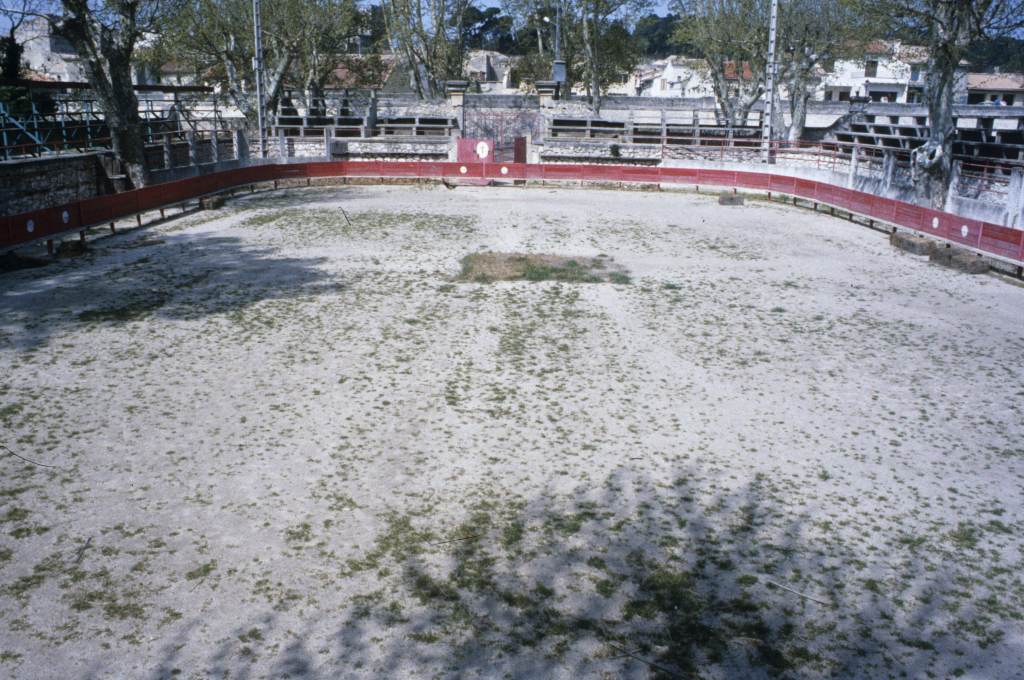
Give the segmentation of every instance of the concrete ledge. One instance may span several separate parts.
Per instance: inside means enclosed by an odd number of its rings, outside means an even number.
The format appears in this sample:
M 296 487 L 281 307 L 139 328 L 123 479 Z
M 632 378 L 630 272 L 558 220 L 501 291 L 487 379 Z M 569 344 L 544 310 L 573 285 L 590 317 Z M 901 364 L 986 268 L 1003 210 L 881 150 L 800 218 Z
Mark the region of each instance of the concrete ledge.
M 225 203 L 225 196 L 221 194 L 218 194 L 201 198 L 199 202 L 200 208 L 204 210 L 214 210 L 223 207 Z
M 970 274 L 982 274 L 989 271 L 990 266 L 981 256 L 966 250 L 954 247 L 945 248 L 936 243 L 929 256 L 929 261 Z
M 904 232 L 895 232 L 890 235 L 890 244 L 899 249 L 906 252 L 917 255 L 930 255 L 933 249 L 937 244 L 934 240 Z

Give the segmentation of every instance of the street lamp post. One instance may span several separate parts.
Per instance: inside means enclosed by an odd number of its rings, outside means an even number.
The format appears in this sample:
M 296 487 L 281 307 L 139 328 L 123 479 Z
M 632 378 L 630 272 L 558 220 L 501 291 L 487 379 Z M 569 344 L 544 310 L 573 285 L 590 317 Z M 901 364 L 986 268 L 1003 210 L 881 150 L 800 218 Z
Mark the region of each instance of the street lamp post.
M 775 94 L 776 62 L 775 54 L 776 50 L 777 17 L 778 11 L 778 0 L 772 0 L 771 6 L 769 30 L 769 40 L 766 71 L 766 98 L 764 110 L 762 137 L 762 161 L 766 163 L 774 163 L 774 157 L 771 146 L 772 142 Z M 742 73 L 742 63 L 738 66 Z
M 561 2 L 559 1 L 556 5 L 556 15 L 555 38 L 555 61 L 561 61 L 560 44 L 560 33 L 561 11 Z
M 552 65 L 552 80 L 562 84 L 566 82 L 566 72 L 565 63 L 561 57 L 561 31 L 560 27 L 561 23 L 561 0 L 556 0 L 556 7 L 555 31 L 554 44 L 554 59 Z M 545 22 L 549 21 L 548 17 L 544 17 Z

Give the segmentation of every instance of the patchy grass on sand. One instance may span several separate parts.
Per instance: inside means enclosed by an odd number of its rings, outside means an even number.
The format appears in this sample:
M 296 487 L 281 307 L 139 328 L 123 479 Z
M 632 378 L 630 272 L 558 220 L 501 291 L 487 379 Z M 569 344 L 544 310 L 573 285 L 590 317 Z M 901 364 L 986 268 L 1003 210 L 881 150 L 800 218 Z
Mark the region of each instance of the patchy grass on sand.
M 605 255 L 594 257 L 574 257 L 540 254 L 483 252 L 468 255 L 462 259 L 459 280 L 480 283 L 499 281 L 558 281 L 572 283 L 593 283 L 608 282 L 624 284 L 630 282 L 629 275 Z
M 1019 678 L 1024 662 L 1024 382 L 1023 289 L 988 276 L 968 277 L 894 250 L 878 234 L 841 220 L 760 202 L 723 210 L 709 196 L 542 189 L 349 187 L 255 195 L 151 228 L 92 240 L 88 256 L 0 274 L 0 444 L 37 465 L 0 451 L 0 678 L 646 678 Z

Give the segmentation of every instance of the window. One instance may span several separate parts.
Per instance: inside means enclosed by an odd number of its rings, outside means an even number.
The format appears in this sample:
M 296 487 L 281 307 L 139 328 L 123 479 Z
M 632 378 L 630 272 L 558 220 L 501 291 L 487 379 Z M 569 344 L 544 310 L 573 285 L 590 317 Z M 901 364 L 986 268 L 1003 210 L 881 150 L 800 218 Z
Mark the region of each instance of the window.
M 850 101 L 850 94 L 849 90 L 843 90 L 838 92 L 838 101 Z
M 865 77 L 876 77 L 878 68 L 878 60 L 867 60 L 865 66 Z
M 912 65 L 911 68 L 910 79 L 912 82 L 916 82 L 920 80 L 921 72 L 919 65 Z
M 68 40 L 60 36 L 50 34 L 50 51 L 55 54 L 66 55 L 78 55 L 75 49 Z

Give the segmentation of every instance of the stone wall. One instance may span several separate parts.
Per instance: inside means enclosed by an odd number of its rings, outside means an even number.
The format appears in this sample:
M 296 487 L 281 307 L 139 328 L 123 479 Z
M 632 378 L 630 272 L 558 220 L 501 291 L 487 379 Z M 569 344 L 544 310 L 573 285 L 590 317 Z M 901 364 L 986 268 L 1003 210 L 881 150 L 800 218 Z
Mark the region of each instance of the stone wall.
M 869 165 L 865 161 L 839 170 L 831 170 L 826 167 L 819 168 L 797 162 L 782 162 L 769 166 L 755 160 L 747 161 L 712 161 L 667 159 L 662 163 L 667 167 L 706 168 L 710 169 L 755 172 L 764 172 L 819 181 L 883 197 L 914 203 L 918 203 L 913 183 L 907 173 L 892 173 L 887 179 L 876 164 Z M 986 201 L 957 196 L 950 196 L 946 206 L 946 211 L 966 217 L 1017 228 L 1024 223 L 1024 197 L 1013 191 L 1003 202 Z
M 375 115 L 379 118 L 408 117 L 424 117 L 453 118 L 457 116 L 456 108 L 447 99 L 421 100 L 414 97 L 404 97 L 391 96 L 380 98 L 377 102 Z
M 101 158 L 113 159 L 111 152 L 82 154 L 65 154 L 34 159 L 0 162 L 0 215 L 8 215 L 78 201 L 114 192 L 114 186 L 103 169 Z M 189 168 L 214 168 L 212 143 L 207 139 L 196 142 L 196 156 L 199 165 L 191 165 L 187 141 L 174 142 L 171 146 L 172 168 L 185 170 L 174 174 L 166 173 L 163 145 L 148 145 L 145 150 L 147 167 L 153 172 L 153 182 L 164 181 L 197 174 Z M 234 146 L 231 140 L 220 139 L 218 145 L 221 163 L 217 168 L 224 169 L 223 162 L 234 160 Z M 321 156 L 324 146 L 320 143 Z
M 72 154 L 34 159 L 0 162 L 0 214 L 9 215 L 25 212 L 43 207 L 57 205 L 94 197 L 109 191 L 108 183 L 101 167 L 98 154 Z
M 165 162 L 165 150 L 163 145 L 146 145 L 146 165 L 152 170 L 165 169 L 192 165 L 189 150 L 189 145 L 187 141 L 175 141 L 170 145 L 171 153 L 171 163 L 168 167 Z M 196 163 L 200 164 L 213 163 L 214 157 L 212 143 L 209 139 L 196 140 Z M 235 154 L 233 141 L 220 138 L 218 145 L 219 160 L 233 159 Z
M 389 136 L 368 138 L 335 138 L 330 140 L 330 154 L 326 153 L 326 139 L 321 137 L 287 137 L 268 140 L 267 158 L 272 160 L 291 159 L 324 160 L 328 158 L 338 160 L 448 160 L 454 147 L 453 138 L 424 136 L 416 137 Z
M 661 162 L 662 150 L 661 145 L 651 144 L 622 144 L 592 140 L 566 138 L 558 139 L 550 138 L 534 148 L 538 162 L 562 163 L 569 162 L 584 162 L 588 163 L 601 162 L 609 163 L 622 162 L 634 164 L 656 164 Z
M 333 140 L 331 157 L 335 159 L 370 160 L 448 160 L 454 145 L 452 139 L 445 137 L 427 138 L 378 138 Z

